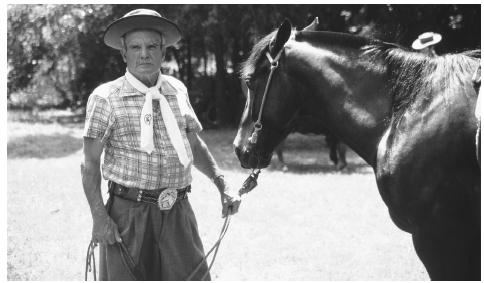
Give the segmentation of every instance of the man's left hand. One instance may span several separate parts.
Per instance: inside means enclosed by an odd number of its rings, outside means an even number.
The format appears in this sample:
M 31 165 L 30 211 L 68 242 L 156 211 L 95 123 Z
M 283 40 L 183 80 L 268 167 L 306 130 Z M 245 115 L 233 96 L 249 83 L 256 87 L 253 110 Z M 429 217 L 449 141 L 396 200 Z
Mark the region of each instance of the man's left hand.
M 222 217 L 224 218 L 228 215 L 232 215 L 238 212 L 239 207 L 241 202 L 241 199 L 237 192 L 232 192 L 229 188 L 226 192 L 225 190 L 221 195 L 222 207 Z
M 218 188 L 221 193 L 222 213 L 222 217 L 224 218 L 228 215 L 232 215 L 238 212 L 239 207 L 241 202 L 241 199 L 237 191 L 233 190 L 227 186 L 227 185 L 223 179 L 219 184 L 217 184 Z

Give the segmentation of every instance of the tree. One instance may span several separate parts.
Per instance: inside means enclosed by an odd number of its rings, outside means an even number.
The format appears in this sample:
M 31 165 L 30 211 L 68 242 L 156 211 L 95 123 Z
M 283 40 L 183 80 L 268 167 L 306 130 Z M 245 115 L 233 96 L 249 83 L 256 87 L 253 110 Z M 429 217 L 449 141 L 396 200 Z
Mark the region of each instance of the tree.
M 287 17 L 299 31 L 317 16 L 320 22 L 319 29 L 365 35 L 407 46 L 422 32 L 431 30 L 441 33 L 444 39 L 436 48 L 439 53 L 454 52 L 480 47 L 480 10 L 478 5 L 304 5 L 297 4 L 285 5 L 199 5 L 157 4 L 141 5 L 137 4 L 121 5 L 63 5 L 9 5 L 7 10 L 8 18 L 8 88 L 7 97 L 11 99 L 12 94 L 25 94 L 27 104 L 43 104 L 48 97 L 52 104 L 64 107 L 84 106 L 88 96 L 98 84 L 117 78 L 124 73 L 125 66 L 118 52 L 104 45 L 103 34 L 106 27 L 132 9 L 145 8 L 157 10 L 177 23 L 183 34 L 182 40 L 167 51 L 167 64 L 162 68 L 176 76 L 186 84 L 192 97 L 196 96 L 205 101 L 202 112 L 215 108 L 217 123 L 223 125 L 236 125 L 242 109 L 244 100 L 237 73 L 240 64 L 248 55 L 253 44 L 263 36 L 274 30 Z
M 86 50 L 82 39 L 91 34 L 95 34 L 100 28 L 99 22 L 109 14 L 109 6 L 91 5 L 9 5 L 8 10 L 8 63 L 9 67 L 8 82 L 8 94 L 26 88 L 28 95 L 39 97 L 60 96 L 60 106 L 76 106 L 82 99 L 85 85 L 81 83 L 83 72 L 88 64 L 86 60 Z M 91 50 L 99 50 L 98 47 Z

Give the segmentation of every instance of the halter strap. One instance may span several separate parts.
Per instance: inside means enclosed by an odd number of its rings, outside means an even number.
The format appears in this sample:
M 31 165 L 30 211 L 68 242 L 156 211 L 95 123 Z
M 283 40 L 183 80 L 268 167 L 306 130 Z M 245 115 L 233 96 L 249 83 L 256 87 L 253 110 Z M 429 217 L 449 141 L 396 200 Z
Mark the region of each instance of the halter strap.
M 271 65 L 271 67 L 270 71 L 264 92 L 258 116 L 258 118 L 254 125 L 254 131 L 250 138 L 249 137 L 249 142 L 255 144 L 257 141 L 258 136 L 258 132 L 262 129 L 262 125 L 261 120 L 262 114 L 264 107 L 266 98 L 270 85 L 272 78 L 274 72 L 278 66 L 279 60 L 283 51 L 284 51 L 284 45 L 281 49 L 273 59 L 268 50 L 265 54 Z
M 279 60 L 283 50 L 284 50 L 284 45 L 279 52 L 277 54 L 275 58 L 272 58 L 269 52 L 267 51 L 265 54 L 269 61 L 271 65 L 271 69 L 273 68 L 277 68 Z

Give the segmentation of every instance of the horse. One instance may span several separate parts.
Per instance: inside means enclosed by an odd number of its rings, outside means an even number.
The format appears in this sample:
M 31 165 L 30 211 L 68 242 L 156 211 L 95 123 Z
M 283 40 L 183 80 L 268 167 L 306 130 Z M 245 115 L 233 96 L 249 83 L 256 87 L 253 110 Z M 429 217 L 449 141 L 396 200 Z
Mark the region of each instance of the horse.
M 294 121 L 293 121 L 291 133 L 300 133 L 306 135 L 314 134 L 317 135 L 325 135 L 325 139 L 326 143 L 329 148 L 329 155 L 330 159 L 334 164 L 337 170 L 343 170 L 347 165 L 346 156 L 346 152 L 347 148 L 345 144 L 340 142 L 337 137 L 328 133 L 324 128 L 319 121 L 311 119 L 310 117 L 301 117 Z M 284 171 L 287 170 L 287 166 L 284 160 L 283 152 L 285 145 L 285 141 L 282 141 L 274 150 L 278 159 L 279 163 L 281 164 Z
M 324 127 L 350 147 L 372 167 L 379 192 L 393 222 L 402 230 L 411 234 L 415 251 L 425 267 L 431 280 L 480 280 L 481 242 L 480 168 L 475 155 L 475 136 L 477 122 L 474 113 L 477 96 L 471 78 L 479 63 L 479 59 L 464 53 L 448 54 L 431 58 L 394 43 L 349 34 L 307 29 L 296 31 L 286 19 L 280 27 L 257 42 L 241 68 L 240 74 L 250 89 L 234 143 L 235 153 L 242 167 L 255 170 L 268 167 L 275 146 L 290 133 L 290 123 L 301 116 L 312 116 L 324 122 Z
M 309 116 L 304 117 L 300 117 L 292 122 L 291 127 L 291 133 L 294 132 L 304 134 L 312 134 L 325 135 L 325 139 L 330 151 L 329 155 L 337 170 L 342 170 L 347 166 L 346 155 L 347 148 L 346 145 L 340 142 L 337 137 L 328 133 L 321 124 L 321 122 Z M 288 168 L 284 160 L 283 152 L 285 145 L 285 141 L 283 140 L 274 148 L 279 164 L 283 171 L 287 171 Z M 244 80 L 240 80 L 242 92 L 243 94 L 247 94 L 249 90 Z

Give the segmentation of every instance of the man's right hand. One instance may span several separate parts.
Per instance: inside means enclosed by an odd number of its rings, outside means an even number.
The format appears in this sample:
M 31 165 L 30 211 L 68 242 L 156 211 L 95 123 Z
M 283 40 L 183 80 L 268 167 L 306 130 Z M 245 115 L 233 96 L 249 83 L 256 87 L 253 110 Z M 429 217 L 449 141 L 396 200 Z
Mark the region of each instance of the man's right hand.
M 110 245 L 114 244 L 116 242 L 121 242 L 122 240 L 119 234 L 118 228 L 117 224 L 113 221 L 111 217 L 107 216 L 101 217 L 96 217 L 93 222 L 92 239 L 94 243 L 99 243 L 105 245 L 107 244 Z

